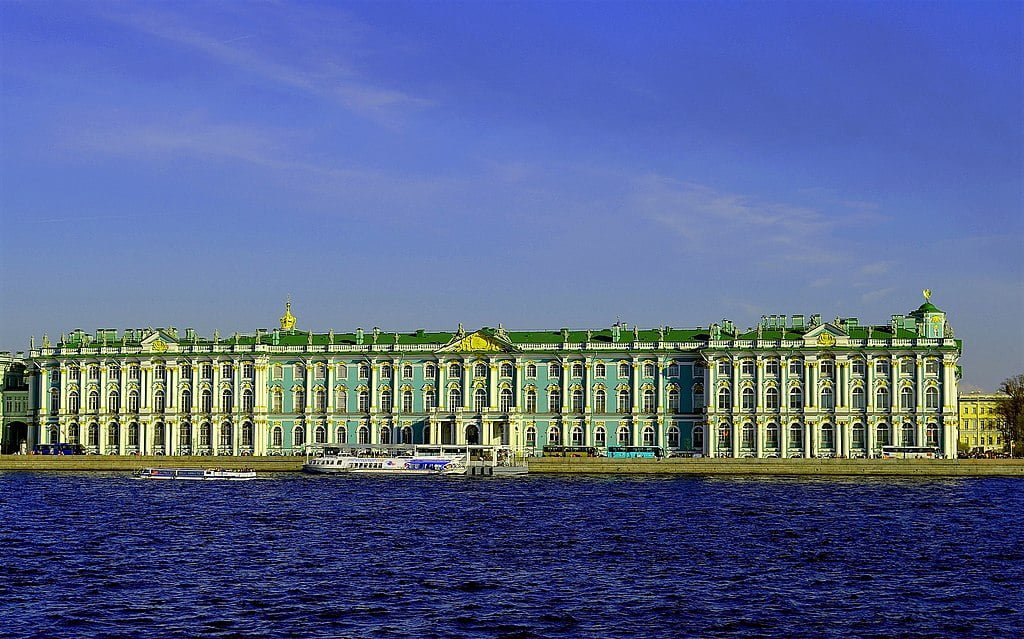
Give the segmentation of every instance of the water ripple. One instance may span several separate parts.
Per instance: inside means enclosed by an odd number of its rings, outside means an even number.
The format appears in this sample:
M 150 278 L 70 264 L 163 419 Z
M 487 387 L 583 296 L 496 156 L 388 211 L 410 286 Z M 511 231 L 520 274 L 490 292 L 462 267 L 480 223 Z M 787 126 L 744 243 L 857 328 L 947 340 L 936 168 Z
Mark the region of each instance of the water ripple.
M 126 636 L 196 637 L 490 637 L 512 639 L 559 637 L 1010 637 L 1024 633 L 1024 526 L 1024 493 L 1017 479 L 948 480 L 886 479 L 534 477 L 510 481 L 468 481 L 421 478 L 310 477 L 286 474 L 261 483 L 138 482 L 119 474 L 50 474 L 0 473 L 0 633 L 5 636 L 91 638 Z

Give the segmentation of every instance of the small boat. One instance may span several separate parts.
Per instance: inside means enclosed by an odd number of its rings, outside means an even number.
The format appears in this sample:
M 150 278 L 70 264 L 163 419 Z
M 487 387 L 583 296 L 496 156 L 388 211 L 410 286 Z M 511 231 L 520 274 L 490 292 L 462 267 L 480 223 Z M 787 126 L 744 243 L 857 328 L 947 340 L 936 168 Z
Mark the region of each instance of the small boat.
M 172 480 L 219 480 L 236 481 L 253 480 L 258 478 L 255 470 L 249 469 L 241 469 L 233 470 L 217 468 L 143 468 L 133 472 L 133 479 Z

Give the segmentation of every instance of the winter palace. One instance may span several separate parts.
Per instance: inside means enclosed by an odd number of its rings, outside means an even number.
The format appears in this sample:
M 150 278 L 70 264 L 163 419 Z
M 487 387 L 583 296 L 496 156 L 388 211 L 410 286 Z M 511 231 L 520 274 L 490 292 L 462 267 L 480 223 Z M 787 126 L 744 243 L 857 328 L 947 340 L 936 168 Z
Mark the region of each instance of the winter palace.
M 4 415 L 3 452 L 40 443 L 79 443 L 98 454 L 229 455 L 295 454 L 311 443 L 362 443 L 501 444 L 534 453 L 546 446 L 659 446 L 667 451 L 729 457 L 876 456 L 883 445 L 934 446 L 943 456 L 955 456 L 957 441 L 957 364 L 961 349 L 944 313 L 927 300 L 923 305 L 882 325 L 862 325 L 855 317 L 823 321 L 819 315 L 763 316 L 756 327 L 742 330 L 728 320 L 697 328 L 640 328 L 617 323 L 609 328 L 586 330 L 511 331 L 502 327 L 448 332 L 388 332 L 382 330 L 316 333 L 299 329 L 289 303 L 277 329 L 207 337 L 173 328 L 75 330 L 54 343 L 45 337 L 21 359 L 7 357 L 2 363 L 8 385 L 20 400 L 21 413 Z

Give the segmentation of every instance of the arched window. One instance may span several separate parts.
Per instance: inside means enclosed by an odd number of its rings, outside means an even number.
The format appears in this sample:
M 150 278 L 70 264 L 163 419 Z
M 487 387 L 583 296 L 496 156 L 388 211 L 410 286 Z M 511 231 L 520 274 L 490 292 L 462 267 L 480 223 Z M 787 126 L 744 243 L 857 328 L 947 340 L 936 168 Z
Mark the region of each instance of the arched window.
M 909 423 L 903 423 L 901 430 L 901 445 L 906 446 L 915 446 L 915 428 L 913 424 Z
M 231 412 L 233 407 L 233 402 L 232 391 L 229 389 L 224 389 L 222 392 L 222 410 L 225 412 Z
M 653 389 L 644 389 L 642 395 L 643 411 L 647 413 L 654 412 L 656 411 L 655 402 L 655 394 Z
M 693 386 L 692 393 L 693 405 L 695 412 L 705 407 L 705 402 L 704 387 L 702 383 L 698 383 Z
M 938 425 L 934 422 L 927 423 L 926 434 L 926 446 L 939 447 L 939 430 Z
M 624 379 L 628 379 L 630 376 L 630 365 L 626 363 L 620 363 L 618 366 L 618 377 Z
M 630 432 L 629 427 L 624 425 L 620 425 L 617 430 L 617 446 L 626 446 L 630 445 Z
M 278 426 L 273 428 L 272 433 L 272 446 L 275 448 L 281 448 L 283 445 L 283 432 L 282 427 Z
M 561 413 L 562 403 L 561 392 L 557 389 L 550 389 L 548 395 L 548 411 L 552 413 Z
M 448 407 L 451 412 L 462 406 L 462 396 L 460 390 L 457 388 L 452 388 L 449 392 L 449 398 Z
M 779 410 L 779 392 L 777 388 L 773 387 L 768 387 L 765 392 L 765 405 L 767 410 Z
M 163 390 L 156 390 L 154 393 L 154 411 L 158 413 L 163 413 L 165 409 L 165 396 Z
M 165 429 L 163 422 L 158 422 L 154 425 L 153 434 L 153 447 L 162 453 L 164 449 Z
M 293 412 L 305 412 L 306 398 L 305 391 L 300 388 L 293 391 Z
M 859 387 L 855 387 L 852 391 L 851 396 L 852 408 L 862 410 L 866 408 L 865 392 L 863 388 Z
M 851 448 L 864 449 L 865 445 L 865 429 L 863 424 L 859 423 L 854 423 L 852 430 L 852 437 Z
M 342 426 L 338 426 L 336 430 L 336 443 L 343 444 L 347 443 L 347 431 L 346 427 Z
M 345 363 L 338 363 L 336 367 L 336 374 L 337 378 L 341 379 L 345 379 L 348 375 L 347 366 Z
M 755 397 L 754 390 L 748 386 L 741 391 L 741 405 L 743 410 L 753 410 L 755 407 Z
M 283 412 L 283 390 L 276 386 L 271 392 L 271 413 L 279 413 Z
M 80 408 L 80 397 L 78 391 L 71 391 L 68 396 L 68 407 L 69 411 L 73 414 L 79 412 Z
M 336 405 L 335 410 L 339 412 L 348 412 L 347 401 L 347 390 L 344 388 L 337 388 L 335 391 L 335 403 Z
M 597 363 L 595 366 L 595 377 L 600 378 L 606 378 L 606 367 L 604 363 Z
M 900 404 L 901 410 L 912 410 L 914 407 L 914 392 L 912 388 L 908 387 L 903 387 L 900 392 Z
M 358 412 L 369 412 L 370 408 L 370 403 L 369 392 L 366 390 L 360 390 L 357 397 L 358 405 Z
M 631 408 L 630 390 L 625 389 L 620 389 L 617 394 L 617 413 L 629 413 Z
M 755 444 L 755 430 L 753 424 L 748 422 L 744 424 L 741 430 L 741 447 L 747 449 L 753 449 Z
M 537 412 L 537 395 L 536 391 L 532 389 L 529 389 L 525 391 L 524 401 L 525 399 L 525 411 L 529 413 L 533 413 Z
M 424 410 L 426 411 L 430 411 L 434 409 L 437 405 L 437 398 L 436 391 L 432 390 L 427 390 L 423 392 Z
M 583 391 L 580 389 L 573 389 L 571 395 L 571 408 L 572 412 L 579 413 L 583 412 L 584 406 Z
M 821 448 L 828 449 L 835 449 L 835 434 L 834 425 L 826 423 L 821 426 Z
M 404 364 L 402 370 L 402 375 L 403 379 L 413 379 L 413 366 L 409 364 Z
M 111 412 L 119 412 L 119 394 L 117 390 L 112 390 L 108 395 L 108 410 Z
M 474 390 L 473 403 L 475 412 L 480 412 L 486 409 L 488 404 L 487 401 L 487 391 L 482 388 Z
M 720 453 L 727 453 L 731 447 L 732 426 L 728 424 L 721 424 L 718 430 L 718 446 Z
M 704 450 L 704 428 L 699 425 L 693 427 L 692 434 L 692 449 L 697 450 Z
M 358 429 L 357 434 L 358 444 L 369 444 L 369 430 L 367 426 L 362 426 Z
M 403 426 L 400 431 L 400 444 L 413 444 L 413 430 L 411 426 Z
M 575 378 L 579 378 L 583 377 L 583 365 L 580 363 L 573 363 L 571 367 L 571 376 Z
M 386 413 L 391 412 L 393 404 L 392 401 L 392 396 L 391 391 L 385 390 L 380 393 L 380 406 L 382 411 Z
M 604 390 L 597 390 L 594 394 L 594 412 L 599 413 L 606 413 L 606 394 Z
M 179 429 L 179 444 L 180 454 L 189 454 L 191 451 L 192 433 L 192 429 L 190 424 L 186 422 L 181 425 Z
M 211 444 L 211 435 L 212 427 L 210 423 L 207 422 L 200 425 L 199 434 L 199 446 L 204 447 L 209 447 Z
M 503 412 L 507 412 L 511 410 L 513 403 L 513 395 L 511 390 L 506 388 L 500 391 L 500 410 Z
M 275 364 L 272 368 L 272 379 L 277 380 L 283 380 L 283 366 L 280 364 Z
M 487 377 L 487 366 L 483 363 L 476 363 L 474 366 L 474 377 L 483 378 Z
M 254 404 L 254 394 L 252 390 L 247 388 L 242 391 L 242 408 L 243 412 L 253 412 Z
M 642 371 L 643 377 L 647 378 L 651 378 L 655 377 L 655 368 L 654 364 L 648 363 L 644 363 Z
M 927 388 L 925 393 L 926 407 L 928 409 L 938 409 L 939 405 L 939 393 L 936 387 L 932 386 Z
M 210 389 L 203 389 L 201 392 L 201 402 L 200 411 L 204 413 L 208 413 L 212 411 L 212 393 Z
M 655 446 L 655 429 L 651 426 L 648 425 L 643 429 L 641 434 L 643 446 Z
M 548 378 L 556 378 L 560 377 L 561 373 L 561 368 L 560 364 L 556 363 L 549 363 L 548 368 Z
M 680 448 L 680 429 L 674 424 L 667 429 L 667 444 L 669 448 L 677 449 Z
M 53 388 L 50 391 L 50 411 L 55 414 L 59 411 L 60 403 L 60 393 L 59 389 Z
M 668 391 L 668 408 L 671 413 L 680 413 L 680 398 L 679 391 L 673 388 Z
M 462 366 L 458 363 L 451 363 L 449 366 L 449 377 L 456 378 L 461 376 L 462 372 Z
M 876 394 L 875 409 L 889 409 L 889 394 L 888 389 L 884 387 L 881 387 L 876 390 Z
M 803 405 L 803 398 L 802 389 L 794 387 L 790 390 L 789 397 L 789 408 L 797 410 L 801 409 Z
M 600 447 L 606 447 L 606 429 L 602 426 L 598 426 L 594 432 L 594 440 L 595 446 Z
M 254 434 L 252 422 L 244 422 L 242 426 L 241 435 L 241 446 L 245 448 L 252 448 L 254 441 Z
M 547 440 L 549 445 L 561 445 L 561 436 L 559 427 L 555 426 L 549 426 L 547 433 Z
M 537 368 L 535 364 L 531 363 L 526 365 L 525 374 L 527 378 L 536 378 L 537 374 Z
M 876 446 L 886 446 L 890 445 L 889 429 L 888 425 L 884 423 L 879 423 L 876 428 Z
M 317 388 L 314 392 L 314 401 L 315 411 L 321 413 L 326 412 L 326 391 L 322 388 Z
M 769 449 L 778 449 L 780 441 L 779 438 L 780 434 L 779 425 L 775 423 L 769 423 L 766 428 L 766 447 Z
M 380 374 L 381 378 L 386 380 L 390 379 L 393 375 L 393 370 L 390 364 L 384 364 L 380 365 Z
M 363 379 L 369 379 L 369 365 L 365 363 L 360 363 L 358 367 L 358 378 Z
M 788 444 L 790 449 L 801 448 L 803 444 L 803 429 L 801 424 L 794 422 L 789 426 Z
M 88 428 L 87 435 L 87 445 L 94 447 L 98 446 L 98 438 L 99 428 L 97 423 L 91 423 Z
M 718 395 L 718 408 L 722 410 L 729 410 L 731 407 L 731 392 L 729 388 L 724 387 L 719 390 Z
M 582 427 L 577 425 L 578 426 L 574 426 L 571 432 L 571 446 L 583 446 L 583 431 Z
M 532 448 L 536 446 L 537 438 L 537 432 L 535 427 L 530 426 L 525 429 L 524 433 L 525 439 L 525 445 Z
M 299 380 L 305 377 L 305 368 L 303 364 L 299 363 L 295 363 L 293 366 L 293 379 Z
M 327 443 L 327 432 L 325 426 L 319 425 L 315 428 L 314 435 L 314 442 L 318 444 L 323 444 Z
M 402 393 L 402 412 L 413 412 L 413 392 L 410 390 L 403 390 Z
M 826 387 L 821 389 L 820 396 L 820 408 L 828 410 L 834 408 L 834 396 L 832 388 Z
M 230 422 L 226 421 L 222 423 L 220 430 L 220 448 L 225 449 L 230 449 L 232 445 L 233 428 Z
M 126 446 L 133 448 L 137 448 L 139 443 L 139 427 L 137 423 L 131 422 L 128 427 L 127 432 L 127 439 Z M 56 427 L 54 427 L 54 431 L 56 431 Z
M 296 426 L 293 430 L 293 447 L 302 447 L 305 443 L 305 428 L 302 426 Z
M 511 378 L 513 375 L 513 367 L 511 363 L 507 362 L 503 362 L 500 366 L 500 370 L 499 373 L 501 377 L 506 378 Z
M 424 377 L 427 379 L 436 379 L 436 369 L 434 364 L 428 363 L 424 365 Z
M 71 423 L 68 428 L 68 443 L 74 444 L 78 444 L 80 441 L 80 426 L 76 423 Z M 156 426 L 161 427 L 161 425 L 159 424 Z

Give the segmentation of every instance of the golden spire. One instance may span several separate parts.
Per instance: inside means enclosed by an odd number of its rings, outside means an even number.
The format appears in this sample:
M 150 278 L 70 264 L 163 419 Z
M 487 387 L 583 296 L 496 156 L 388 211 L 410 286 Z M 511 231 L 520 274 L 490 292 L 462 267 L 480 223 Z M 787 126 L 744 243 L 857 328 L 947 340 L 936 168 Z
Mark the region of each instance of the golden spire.
M 280 325 L 282 330 L 294 330 L 296 323 L 296 319 L 291 312 L 291 308 L 290 295 L 286 303 L 286 310 L 284 315 L 280 319 Z

